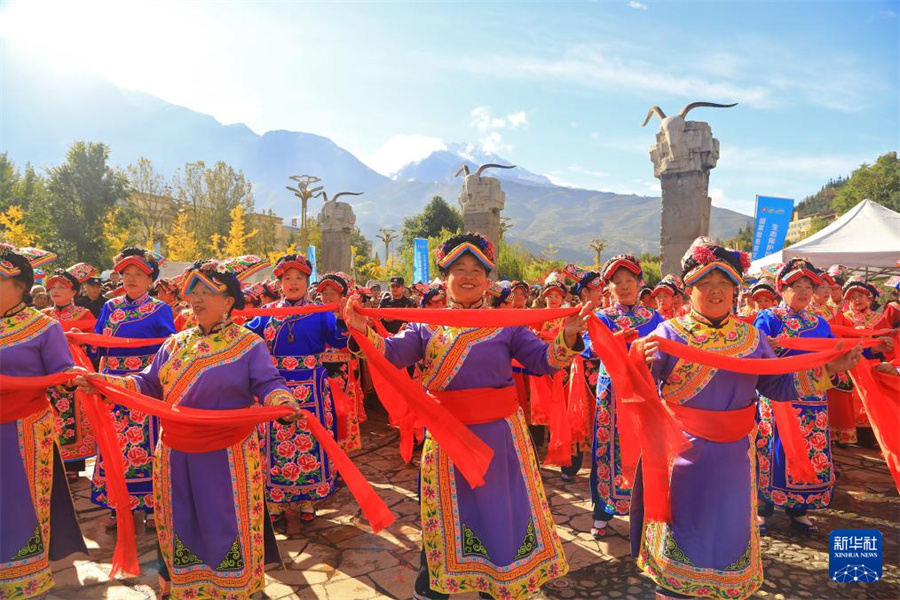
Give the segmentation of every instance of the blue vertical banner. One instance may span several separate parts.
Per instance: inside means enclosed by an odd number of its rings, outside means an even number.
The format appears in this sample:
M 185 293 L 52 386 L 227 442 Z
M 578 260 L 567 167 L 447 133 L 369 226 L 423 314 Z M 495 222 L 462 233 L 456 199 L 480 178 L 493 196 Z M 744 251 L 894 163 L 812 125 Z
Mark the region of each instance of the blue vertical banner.
M 793 214 L 794 200 L 783 198 L 756 196 L 756 217 L 752 255 L 753 260 L 760 258 L 781 250 L 784 246 L 787 230 Z
M 428 283 L 430 280 L 430 271 L 429 246 L 428 239 L 418 238 L 414 238 L 414 260 L 413 283 Z
M 316 257 L 316 250 L 315 246 L 309 245 L 307 251 L 307 258 L 310 262 L 312 268 L 309 280 L 311 284 L 312 282 L 318 282 L 317 264 Z

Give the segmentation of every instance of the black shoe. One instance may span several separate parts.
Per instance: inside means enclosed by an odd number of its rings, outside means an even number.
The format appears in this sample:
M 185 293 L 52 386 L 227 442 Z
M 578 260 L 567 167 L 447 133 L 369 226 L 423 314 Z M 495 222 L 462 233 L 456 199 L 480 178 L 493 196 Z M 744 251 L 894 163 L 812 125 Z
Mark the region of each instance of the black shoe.
M 791 516 L 790 521 L 792 529 L 810 536 L 818 535 L 819 531 L 815 524 L 807 524 L 800 522 Z

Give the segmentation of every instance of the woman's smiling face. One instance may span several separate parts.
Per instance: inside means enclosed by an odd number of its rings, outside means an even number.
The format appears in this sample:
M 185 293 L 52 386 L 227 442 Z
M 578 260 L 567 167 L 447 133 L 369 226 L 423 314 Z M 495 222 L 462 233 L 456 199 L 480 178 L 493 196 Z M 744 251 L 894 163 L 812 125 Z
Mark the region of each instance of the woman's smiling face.
M 449 295 L 453 300 L 466 306 L 473 304 L 483 298 L 489 284 L 489 280 L 485 266 L 477 259 L 469 253 L 464 253 L 451 264 L 447 272 L 447 288 Z

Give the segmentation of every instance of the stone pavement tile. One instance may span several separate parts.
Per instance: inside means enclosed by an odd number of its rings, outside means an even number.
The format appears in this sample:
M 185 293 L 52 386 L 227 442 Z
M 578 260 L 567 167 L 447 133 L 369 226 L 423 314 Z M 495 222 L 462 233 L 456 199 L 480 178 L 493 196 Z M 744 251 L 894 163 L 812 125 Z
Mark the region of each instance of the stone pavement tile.
M 398 599 L 411 597 L 413 593 L 417 570 L 407 566 L 400 565 L 389 570 L 381 570 L 370 573 L 370 577 L 387 597 Z
M 357 578 L 342 579 L 328 582 L 323 586 L 329 600 L 366 600 L 370 598 L 375 598 L 380 595 L 375 588 L 374 582 L 367 576 L 361 576 Z
M 270 600 L 329 600 L 323 586 L 319 585 L 299 587 L 293 586 L 270 579 L 267 579 L 267 584 L 264 589 L 264 597 Z
M 399 560 L 389 553 L 385 552 L 373 552 L 365 550 L 351 550 L 342 552 L 338 572 L 349 577 L 354 577 L 379 571 L 387 571 L 399 566 Z
M 315 587 L 323 584 L 330 579 L 330 572 L 316 570 L 288 568 L 290 569 L 272 569 L 267 572 L 267 583 L 280 583 L 289 586 L 294 589 L 311 586 Z
M 288 551 L 286 554 L 282 549 L 282 557 L 289 568 L 301 570 L 320 571 L 331 573 L 335 572 L 340 561 L 340 551 L 336 548 L 317 543 L 309 543 L 303 547 L 302 551 Z

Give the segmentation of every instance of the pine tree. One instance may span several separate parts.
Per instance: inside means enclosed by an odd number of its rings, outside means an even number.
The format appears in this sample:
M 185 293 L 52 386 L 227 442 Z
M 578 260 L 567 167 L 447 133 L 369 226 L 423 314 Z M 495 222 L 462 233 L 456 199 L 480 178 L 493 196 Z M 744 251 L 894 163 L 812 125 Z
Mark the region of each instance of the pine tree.
M 224 249 L 224 255 L 228 257 L 234 257 L 242 255 L 246 253 L 246 242 L 258 233 L 257 228 L 246 234 L 245 235 L 244 210 L 243 205 L 239 204 L 232 209 L 230 214 L 231 222 L 229 233 Z
M 171 231 L 166 238 L 166 242 L 168 250 L 167 255 L 170 260 L 181 261 L 193 261 L 199 258 L 199 247 L 193 230 L 188 221 L 189 216 L 187 212 L 181 212 L 176 217 L 173 223 Z

